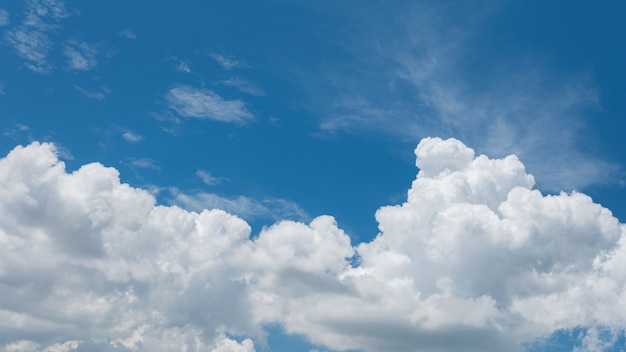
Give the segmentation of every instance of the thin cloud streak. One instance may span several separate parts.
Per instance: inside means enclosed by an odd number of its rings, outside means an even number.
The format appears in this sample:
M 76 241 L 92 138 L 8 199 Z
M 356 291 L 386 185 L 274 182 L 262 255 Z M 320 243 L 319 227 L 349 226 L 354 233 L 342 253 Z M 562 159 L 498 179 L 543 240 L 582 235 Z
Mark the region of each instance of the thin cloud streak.
M 64 54 L 68 60 L 68 68 L 71 70 L 86 71 L 91 70 L 97 67 L 97 62 L 96 57 L 98 54 L 97 46 L 96 45 L 74 40 L 67 40 L 64 45 Z
M 471 50 L 472 37 L 480 28 L 481 17 L 469 14 L 461 18 L 448 18 L 434 6 L 418 6 L 404 15 L 402 25 L 387 32 L 365 34 L 357 40 L 375 42 L 375 50 L 347 49 L 362 65 L 370 67 L 370 71 L 359 73 L 358 78 L 341 72 L 332 72 L 334 82 L 343 82 L 338 97 L 331 100 L 320 124 L 320 130 L 327 133 L 347 132 L 360 133 L 384 132 L 412 142 L 417 138 L 430 135 L 462 138 L 475 146 L 478 151 L 498 156 L 516 153 L 525 161 L 530 169 L 542 179 L 541 187 L 549 190 L 568 189 L 580 189 L 592 184 L 610 182 L 622 168 L 581 152 L 578 146 L 592 141 L 580 141 L 580 132 L 584 125 L 586 108 L 599 108 L 598 94 L 585 75 L 550 76 L 538 65 L 512 60 L 507 64 L 500 64 L 485 72 L 478 85 L 471 68 L 465 63 L 479 55 Z
M 165 96 L 170 108 L 175 111 L 181 116 L 195 118 L 204 119 L 241 124 L 245 124 L 252 120 L 255 116 L 250 112 L 243 101 L 239 100 L 225 100 L 214 92 L 203 88 L 197 89 L 190 86 L 183 85 L 170 89 Z

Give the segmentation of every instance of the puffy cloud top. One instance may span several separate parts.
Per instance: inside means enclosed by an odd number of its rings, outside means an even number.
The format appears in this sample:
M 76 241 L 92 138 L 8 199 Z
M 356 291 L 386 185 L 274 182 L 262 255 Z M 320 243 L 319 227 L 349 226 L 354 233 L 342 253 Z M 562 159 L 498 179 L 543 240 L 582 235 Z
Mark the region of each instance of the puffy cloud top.
M 0 161 L 0 298 L 0 351 L 136 351 L 255 351 L 253 340 L 263 343 L 265 324 L 280 324 L 286 332 L 301 334 L 313 342 L 334 350 L 356 349 L 366 351 L 522 351 L 524 345 L 563 329 L 590 328 L 581 339 L 581 349 L 610 345 L 598 331 L 626 329 L 626 276 L 622 269 L 626 263 L 626 226 L 583 193 L 544 195 L 532 188 L 535 182 L 515 155 L 496 160 L 475 153 L 458 140 L 422 139 L 415 152 L 420 170 L 403 204 L 379 208 L 376 214 L 380 231 L 373 241 L 353 245 L 331 216 L 321 216 L 308 223 L 281 221 L 251 237 L 250 227 L 244 220 L 217 209 L 194 212 L 175 206 L 158 205 L 150 192 L 120 183 L 118 171 L 93 162 L 69 174 L 51 144 L 38 143 L 16 148 Z M 227 336 L 245 336 L 238 340 Z

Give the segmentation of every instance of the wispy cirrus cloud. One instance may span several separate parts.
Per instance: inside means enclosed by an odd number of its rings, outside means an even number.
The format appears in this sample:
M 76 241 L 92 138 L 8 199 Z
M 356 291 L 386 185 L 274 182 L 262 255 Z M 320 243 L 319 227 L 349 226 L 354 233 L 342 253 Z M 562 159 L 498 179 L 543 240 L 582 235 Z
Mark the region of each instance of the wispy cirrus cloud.
M 125 28 L 125 29 L 119 32 L 118 35 L 124 38 L 129 39 L 136 39 L 137 37 L 136 33 L 130 29 L 129 28 Z
M 129 158 L 126 164 L 133 168 L 145 169 L 154 170 L 160 170 L 161 168 L 156 160 L 149 158 Z
M 105 99 L 107 94 L 111 94 L 111 91 L 106 87 L 101 87 L 101 90 L 90 90 L 78 85 L 74 85 L 74 88 L 81 94 L 87 97 L 98 100 L 103 100 Z
M 5 32 L 4 36 L 7 43 L 11 45 L 16 55 L 24 61 L 24 66 L 30 70 L 39 73 L 49 73 L 52 67 L 47 61 L 48 56 L 53 47 L 53 43 L 48 34 L 55 31 L 59 26 L 60 21 L 70 16 L 63 2 L 58 0 L 28 0 L 26 3 L 26 9 L 23 20 L 16 28 Z
M 191 73 L 191 70 L 189 64 L 184 61 L 180 60 L 177 64 L 176 66 L 176 70 L 180 72 L 189 73 Z
M 255 117 L 248 109 L 245 103 L 240 100 L 227 100 L 218 95 L 214 92 L 203 88 L 199 89 L 190 86 L 182 85 L 170 89 L 165 96 L 170 108 L 180 115 L 186 117 L 204 119 L 241 124 L 249 123 Z
M 209 56 L 214 59 L 217 63 L 227 70 L 232 70 L 233 68 L 240 67 L 247 67 L 247 64 L 244 63 L 236 59 L 235 57 L 231 56 L 226 56 L 221 54 L 215 53 L 210 53 Z
M 196 176 L 200 178 L 204 184 L 211 186 L 217 185 L 221 183 L 225 180 L 228 180 L 225 178 L 221 177 L 217 177 L 213 175 L 208 171 L 204 170 L 197 170 L 196 172 Z
M 284 199 L 268 197 L 261 199 L 256 199 L 242 195 L 230 197 L 222 196 L 215 193 L 200 192 L 184 193 L 177 189 L 173 188 L 169 190 L 173 197 L 172 203 L 194 211 L 200 212 L 206 209 L 221 209 L 249 221 L 257 219 L 267 219 L 275 221 L 280 220 L 287 219 L 299 221 L 306 221 L 310 220 L 310 216 L 297 204 L 291 201 Z
M 67 60 L 69 70 L 87 71 L 96 68 L 98 63 L 96 58 L 99 52 L 96 44 L 92 44 L 75 40 L 69 40 L 64 43 L 64 49 L 63 53 Z
M 421 137 L 431 135 L 461 138 L 475 145 L 479 151 L 496 155 L 515 153 L 525 160 L 530 169 L 542 179 L 542 187 L 549 189 L 579 189 L 591 184 L 606 182 L 615 176 L 620 167 L 583 152 L 579 146 L 592 141 L 582 141 L 580 132 L 585 124 L 585 112 L 599 107 L 599 98 L 591 79 L 584 73 L 558 73 L 530 58 L 492 61 L 481 52 L 477 52 L 473 40 L 480 35 L 483 13 L 445 11 L 436 4 L 418 4 L 400 14 L 394 11 L 392 16 L 399 16 L 399 26 L 378 31 L 364 32 L 357 35 L 355 43 L 370 42 L 375 44 L 365 48 L 361 45 L 346 46 L 347 50 L 359 63 L 357 72 L 345 67 L 328 72 L 329 79 L 335 82 L 334 96 L 320 104 L 330 107 L 323 109 L 320 130 L 329 133 L 385 133 L 412 142 Z M 483 60 L 488 68 L 478 72 L 474 63 Z M 377 19 L 370 18 L 375 29 Z
M 130 131 L 125 131 L 122 135 L 123 138 L 128 142 L 133 143 L 137 143 L 143 140 L 145 138 L 144 137 L 140 135 Z
M 241 91 L 241 92 L 256 96 L 262 96 L 266 95 L 265 91 L 249 81 L 241 77 L 232 77 L 221 81 L 221 84 L 225 86 L 234 87 Z
M 8 11 L 3 9 L 0 9 L 0 26 L 5 26 L 9 24 L 10 24 L 10 15 Z

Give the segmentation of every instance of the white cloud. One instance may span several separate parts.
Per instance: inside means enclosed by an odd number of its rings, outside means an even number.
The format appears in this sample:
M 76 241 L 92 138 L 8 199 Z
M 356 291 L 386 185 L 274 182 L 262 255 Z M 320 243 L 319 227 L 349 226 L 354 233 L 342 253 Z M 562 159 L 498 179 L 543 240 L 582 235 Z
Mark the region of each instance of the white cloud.
M 5 26 L 9 24 L 10 24 L 10 16 L 8 11 L 3 9 L 0 9 L 0 26 Z
M 179 61 L 176 67 L 177 70 L 181 72 L 188 73 L 192 72 L 189 66 L 186 62 L 182 61 Z
M 16 55 L 25 61 L 24 65 L 28 69 L 38 73 L 49 73 L 52 67 L 47 63 L 47 57 L 52 48 L 53 44 L 48 34 L 55 31 L 58 27 L 58 23 L 70 15 L 62 1 L 50 0 L 30 0 L 26 2 L 27 8 L 24 18 L 20 25 L 14 29 L 5 33 L 5 38 L 8 44 L 12 46 Z
M 132 167 L 136 168 L 149 169 L 156 170 L 160 170 L 160 167 L 156 161 L 152 159 L 148 158 L 130 158 L 127 164 Z
M 128 28 L 126 28 L 117 34 L 127 39 L 136 39 L 137 37 L 136 33 L 130 29 Z
M 165 97 L 168 103 L 170 108 L 177 112 L 180 116 L 227 122 L 232 122 L 240 124 L 244 124 L 255 118 L 254 116 L 248 109 L 245 103 L 239 100 L 226 100 L 221 97 L 212 91 L 204 89 L 197 89 L 190 86 L 182 85 L 169 90 Z
M 578 349 L 594 351 L 606 350 L 626 328 L 626 226 L 583 193 L 544 195 L 533 189 L 534 180 L 515 155 L 496 160 L 478 155 L 457 140 L 423 139 L 415 150 L 419 172 L 403 204 L 383 207 L 376 212 L 380 233 L 373 241 L 353 245 L 331 216 L 320 216 L 308 223 L 280 221 L 252 238 L 248 223 L 218 209 L 191 211 L 175 206 L 156 205 L 151 193 L 120 183 L 117 170 L 93 163 L 68 174 L 49 143 L 16 148 L 0 161 L 0 296 L 0 334 L 5 344 L 0 351 L 53 349 L 178 351 L 183 350 L 254 351 L 253 339 L 263 342 L 265 324 L 280 324 L 285 332 L 302 335 L 314 343 L 336 350 L 355 349 L 366 351 L 522 351 L 522 346 L 561 330 L 585 328 Z M 187 196 L 180 204 L 197 210 L 193 202 L 214 202 L 213 195 Z M 216 201 L 220 206 L 238 208 L 224 200 Z M 238 342 L 225 336 L 243 336 Z
M 243 78 L 239 77 L 232 77 L 221 81 L 222 85 L 234 87 L 238 89 L 242 92 L 252 95 L 259 96 L 263 96 L 266 94 L 263 90 L 247 80 Z
M 230 70 L 237 67 L 247 67 L 247 65 L 235 59 L 234 57 L 230 56 L 225 56 L 220 54 L 214 53 L 212 53 L 208 55 L 212 58 L 226 70 Z
M 197 170 L 196 172 L 196 176 L 198 176 L 202 181 L 204 183 L 207 185 L 211 186 L 220 184 L 224 179 L 222 178 L 213 176 L 211 173 L 205 170 Z
M 73 86 L 78 92 L 87 97 L 98 100 L 103 100 L 107 97 L 105 93 L 110 93 L 109 89 L 104 88 L 103 91 L 89 90 L 77 85 Z
M 67 40 L 64 45 L 64 54 L 68 60 L 68 66 L 70 70 L 87 71 L 96 68 L 97 64 L 96 56 L 99 54 L 96 45 L 74 40 Z
M 134 133 L 130 131 L 127 131 L 123 133 L 122 136 L 125 140 L 131 143 L 136 143 L 141 141 L 144 137 L 140 135 Z
M 0 329 L 5 351 L 17 351 L 19 346 L 29 346 L 39 351 L 39 346 L 57 346 L 58 341 L 84 340 L 78 347 L 100 344 L 95 350 L 142 350 L 159 351 L 208 350 L 215 342 L 219 346 L 225 332 L 253 335 L 243 283 L 239 273 L 226 263 L 233 250 L 248 239 L 250 228 L 244 221 L 218 210 L 191 213 L 176 207 L 155 206 L 155 200 L 148 192 L 120 183 L 117 171 L 98 164 L 89 164 L 70 174 L 66 173 L 63 164 L 54 156 L 52 145 L 35 143 L 29 146 L 17 148 L 0 161 L 0 244 L 0 293 L 3 298 L 0 308 Z M 253 351 L 249 340 L 241 343 L 245 351 Z M 30 336 L 28 342 L 19 336 Z
M 259 200 L 244 196 L 227 197 L 218 195 L 213 193 L 199 192 L 195 192 L 192 194 L 183 193 L 177 189 L 170 189 L 171 192 L 174 197 L 173 203 L 188 209 L 200 212 L 205 209 L 220 209 L 248 220 L 261 219 L 268 219 L 275 220 L 288 219 L 302 221 L 309 218 L 308 214 L 295 203 L 284 199 L 270 197 Z
M 327 73 L 332 84 L 331 98 L 319 104 L 325 107 L 320 127 L 322 131 L 334 133 L 340 131 L 351 133 L 385 132 L 410 141 L 430 135 L 440 135 L 461 137 L 482 152 L 499 157 L 514 153 L 525 160 L 530 170 L 540 177 L 541 188 L 557 191 L 564 188 L 570 190 L 614 180 L 619 167 L 587 153 L 580 146 L 596 142 L 582 139 L 588 108 L 598 108 L 598 93 L 585 73 L 563 73 L 548 66 L 537 64 L 538 59 L 529 52 L 523 57 L 499 57 L 497 61 L 480 51 L 483 43 L 475 43 L 476 38 L 485 39 L 485 14 L 499 15 L 493 6 L 483 2 L 474 10 L 452 11 L 433 1 L 391 11 L 398 26 L 381 27 L 386 13 L 378 13 L 380 18 L 364 18 L 373 31 L 364 30 L 357 35 L 352 46 L 345 45 L 347 52 L 353 57 L 355 70 L 342 66 Z M 377 43 L 363 51 L 362 42 Z M 475 66 L 476 61 L 489 68 L 481 70 Z

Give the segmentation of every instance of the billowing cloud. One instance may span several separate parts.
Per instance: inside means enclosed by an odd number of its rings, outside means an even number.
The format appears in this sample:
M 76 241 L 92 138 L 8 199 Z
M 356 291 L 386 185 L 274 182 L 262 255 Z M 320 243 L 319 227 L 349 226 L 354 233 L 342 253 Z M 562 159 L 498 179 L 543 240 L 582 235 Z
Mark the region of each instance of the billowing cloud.
M 51 68 L 47 61 L 48 55 L 52 48 L 53 43 L 49 36 L 49 33 L 55 31 L 60 21 L 70 16 L 68 11 L 67 11 L 63 2 L 56 0 L 26 0 L 27 8 L 23 21 L 15 28 L 5 33 L 5 38 L 8 44 L 12 46 L 17 56 L 23 60 L 26 68 L 35 72 L 42 73 L 46 73 L 50 72 Z
M 171 89 L 165 96 L 170 108 L 177 112 L 180 116 L 227 122 L 232 122 L 240 124 L 245 124 L 255 117 L 248 109 L 243 101 L 237 100 L 225 100 L 214 92 L 203 88 L 197 89 L 190 86 L 183 85 Z
M 280 324 L 286 333 L 301 334 L 314 343 L 333 350 L 398 351 L 522 351 L 526 345 L 550 336 L 555 331 L 584 328 L 577 349 L 605 350 L 626 327 L 626 226 L 586 195 L 577 192 L 544 195 L 533 187 L 535 181 L 515 155 L 493 160 L 452 139 L 425 138 L 416 149 L 418 173 L 403 204 L 381 207 L 376 214 L 380 232 L 372 241 L 353 245 L 331 216 L 319 216 L 310 222 L 280 221 L 252 237 L 248 223 L 219 209 L 190 211 L 176 206 L 157 205 L 151 193 L 120 183 L 117 170 L 93 163 L 68 174 L 50 144 L 35 143 L 15 149 L 0 161 L 0 296 L 0 351 L 59 350 L 176 351 L 180 350 L 255 351 L 253 340 L 263 342 L 265 324 Z
M 202 211 L 202 209 L 210 209 L 217 208 L 238 216 L 247 220 L 262 219 L 270 219 L 274 221 L 284 219 L 303 221 L 310 218 L 308 214 L 297 204 L 291 201 L 285 199 L 268 197 L 261 199 L 256 199 L 241 195 L 232 197 L 228 197 L 212 193 L 202 192 L 184 193 L 174 188 L 169 190 L 173 197 L 172 202 L 187 209 L 197 211 Z

